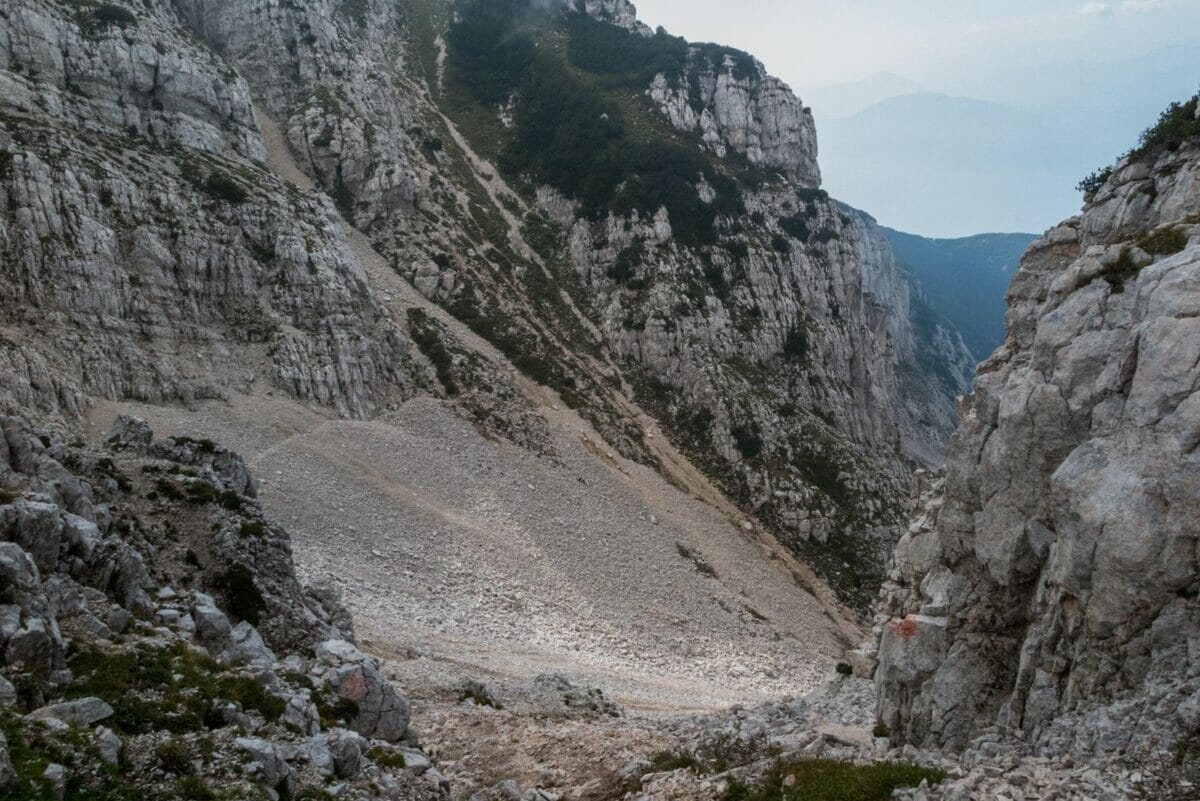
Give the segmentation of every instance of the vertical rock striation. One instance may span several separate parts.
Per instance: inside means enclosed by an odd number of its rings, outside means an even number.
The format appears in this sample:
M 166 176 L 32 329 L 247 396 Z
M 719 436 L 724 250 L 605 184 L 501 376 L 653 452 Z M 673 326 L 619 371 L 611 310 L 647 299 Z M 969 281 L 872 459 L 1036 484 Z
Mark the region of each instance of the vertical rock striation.
M 1154 742 L 1168 746 L 1181 731 L 1196 731 L 1200 698 L 1200 569 L 1197 556 L 1200 510 L 1200 149 L 1194 141 L 1125 160 L 1090 198 L 1083 214 L 1046 233 L 1026 254 L 1009 292 L 1008 340 L 981 369 L 949 448 L 945 477 L 918 483 L 918 516 L 899 544 L 880 608 L 878 665 L 879 717 L 899 742 L 960 748 L 995 723 L 1047 751 L 1118 751 Z

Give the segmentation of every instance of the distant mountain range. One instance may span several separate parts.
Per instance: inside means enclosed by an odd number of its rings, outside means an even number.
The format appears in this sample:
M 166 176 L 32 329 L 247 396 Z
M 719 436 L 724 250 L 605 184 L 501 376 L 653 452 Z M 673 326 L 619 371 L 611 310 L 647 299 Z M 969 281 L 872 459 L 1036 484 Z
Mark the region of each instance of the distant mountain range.
M 968 347 L 979 362 L 985 360 L 1003 343 L 1005 336 L 1005 294 L 1022 254 L 1036 237 L 1026 233 L 1003 234 L 991 233 L 956 239 L 932 239 L 884 228 L 884 233 L 901 263 L 934 311 L 951 321 L 960 331 Z
M 852 83 L 803 89 L 802 97 L 813 109 L 817 123 L 825 188 L 846 202 L 868 210 L 885 224 L 938 236 L 956 236 L 980 230 L 1041 230 L 1078 210 L 1081 196 L 1073 189 L 1080 178 L 1118 158 L 1169 102 L 1192 96 L 1200 84 L 1200 42 L 1185 46 L 1159 49 L 1131 59 L 1104 61 L 1061 61 L 1001 72 L 981 80 L 957 80 L 951 75 L 937 92 L 901 75 L 880 73 Z

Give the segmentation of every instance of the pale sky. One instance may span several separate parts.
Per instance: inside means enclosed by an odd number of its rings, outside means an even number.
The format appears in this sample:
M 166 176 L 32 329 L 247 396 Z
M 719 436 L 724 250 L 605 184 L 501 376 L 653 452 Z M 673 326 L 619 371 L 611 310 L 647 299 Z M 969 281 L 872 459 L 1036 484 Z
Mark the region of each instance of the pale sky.
M 1078 212 L 1082 200 L 1074 188 L 1079 179 L 1127 151 L 1169 102 L 1188 98 L 1200 88 L 1200 0 L 771 0 L 639 0 L 639 18 L 692 41 L 713 41 L 750 51 L 814 109 L 825 188 L 836 197 L 870 213 L 886 225 L 922 235 L 948 237 L 999 231 L 1041 232 Z
M 982 75 L 1012 67 L 1064 58 L 1121 59 L 1156 47 L 1200 39 L 1200 0 L 736 0 L 640 0 L 637 4 L 641 20 L 695 41 L 715 41 L 749 50 L 766 63 L 770 71 L 798 87 L 851 81 L 879 71 L 898 72 L 938 89 L 953 89 L 961 72 Z

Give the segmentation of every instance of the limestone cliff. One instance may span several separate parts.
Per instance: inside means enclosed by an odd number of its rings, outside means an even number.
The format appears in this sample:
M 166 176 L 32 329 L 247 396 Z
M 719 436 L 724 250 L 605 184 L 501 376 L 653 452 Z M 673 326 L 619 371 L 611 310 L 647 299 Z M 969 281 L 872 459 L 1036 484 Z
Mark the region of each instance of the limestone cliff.
M 491 431 L 538 450 L 540 439 L 509 371 L 513 367 L 581 411 L 616 449 L 651 464 L 656 430 L 635 399 L 751 513 L 811 559 L 857 603 L 870 598 L 901 512 L 904 479 L 911 461 L 934 462 L 960 387 L 930 376 L 962 358 L 955 335 L 917 329 L 910 292 L 874 222 L 821 193 L 811 114 L 747 53 L 649 31 L 624 0 L 557 5 L 514 1 L 534 39 L 568 44 L 561 56 L 588 64 L 600 85 L 621 87 L 595 95 L 535 47 L 515 54 L 521 70 L 484 103 L 454 38 L 466 11 L 495 3 L 199 0 L 79 9 L 55 0 L 20 0 L 0 16 L 0 249 L 0 367 L 5 408 L 71 427 L 93 397 L 171 402 L 282 392 L 350 417 L 373 417 L 420 392 L 446 397 Z M 570 89 L 563 99 L 587 112 L 543 120 L 522 99 L 523 80 Z M 534 139 L 573 124 L 588 147 L 547 166 Z M 470 345 L 452 336 L 430 303 L 442 305 L 488 344 Z M 266 162 L 268 151 L 300 165 L 288 181 Z M 394 272 L 432 303 L 392 291 Z M 476 63 L 486 83 L 501 63 Z M 596 181 L 571 183 L 585 167 Z
M 1008 341 L 980 368 L 975 391 L 962 405 L 961 423 L 949 446 L 945 477 L 918 483 L 918 516 L 899 544 L 880 607 L 877 682 L 880 718 L 897 742 L 960 748 L 995 724 L 1047 753 L 1120 751 L 1150 744 L 1170 746 L 1181 732 L 1197 730 L 1200 687 L 1197 539 L 1200 499 L 1200 143 L 1194 140 L 1142 147 L 1092 191 L 1082 215 L 1047 232 L 1027 253 L 1009 291 Z

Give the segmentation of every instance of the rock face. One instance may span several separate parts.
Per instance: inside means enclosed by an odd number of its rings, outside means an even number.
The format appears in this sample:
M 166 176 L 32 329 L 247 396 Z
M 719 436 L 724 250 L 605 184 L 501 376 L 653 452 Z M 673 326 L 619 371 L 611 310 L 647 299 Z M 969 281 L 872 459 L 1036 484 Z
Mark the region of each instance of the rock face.
M 175 403 L 281 392 L 346 417 L 374 417 L 421 392 L 442 397 L 490 432 L 541 454 L 547 439 L 512 370 L 550 388 L 588 419 L 615 450 L 654 466 L 653 429 L 635 399 L 741 504 L 866 603 L 896 531 L 909 461 L 932 463 L 952 421 L 955 387 L 936 380 L 924 354 L 955 365 L 960 345 L 952 331 L 917 332 L 909 291 L 873 221 L 820 193 L 812 117 L 790 91 L 747 53 L 697 44 L 681 52 L 682 73 L 645 81 L 643 122 L 664 130 L 668 122 L 718 174 L 746 170 L 745 213 L 718 219 L 698 245 L 680 234 L 692 221 L 657 211 L 584 215 L 577 202 L 541 185 L 516 192 L 478 153 L 495 146 L 491 136 L 454 123 L 443 90 L 456 71 L 453 55 L 438 57 L 448 15 L 380 1 L 185 0 L 154 8 L 98 7 L 76 14 L 49 0 L 17 0 L 0 27 L 0 257 L 9 267 L 0 278 L 0 404 L 71 429 L 93 397 Z M 656 39 L 625 0 L 586 0 L 573 7 L 640 37 Z M 429 310 L 438 303 L 490 344 L 468 344 Z M 719 189 L 702 179 L 680 191 L 712 205 Z M 392 291 L 396 274 L 410 282 L 402 302 Z
M 725 57 L 718 65 L 707 61 L 689 72 L 685 84 L 672 88 L 667 76 L 659 75 L 647 93 L 677 130 L 699 133 L 704 144 L 722 159 L 731 152 L 744 157 L 752 164 L 781 170 L 790 178 L 805 186 L 815 187 L 821 184 L 815 123 L 810 109 L 803 105 L 784 82 L 766 73 L 761 63 L 753 60 L 753 68 L 741 73 L 731 58 Z M 705 54 L 702 49 L 693 48 L 691 58 L 697 62 Z
M 98 7 L 73 18 L 54 3 L 20 0 L 0 20 L 0 248 L 6 269 L 0 277 L 0 326 L 15 335 L 0 338 L 0 366 L 7 378 L 1 396 L 9 406 L 72 419 L 86 396 L 184 402 L 248 390 L 259 380 L 347 415 L 364 416 L 409 393 L 408 340 L 394 324 L 381 319 L 361 268 L 338 230 L 333 205 L 318 195 L 303 195 L 263 168 L 265 153 L 246 83 L 183 31 L 168 8 L 156 5 L 108 19 Z
M 878 664 L 879 716 L 899 742 L 959 748 L 996 723 L 1047 752 L 1114 752 L 1150 744 L 1168 745 L 1183 731 L 1195 731 L 1194 700 L 1200 691 L 1197 523 L 1200 518 L 1200 240 L 1200 144 L 1195 143 L 1120 164 L 1078 217 L 1050 231 L 1030 248 L 1009 291 L 1008 340 L 980 369 L 975 392 L 964 402 L 959 429 L 950 443 L 945 477 L 917 483 L 918 516 L 898 546 L 881 605 Z

